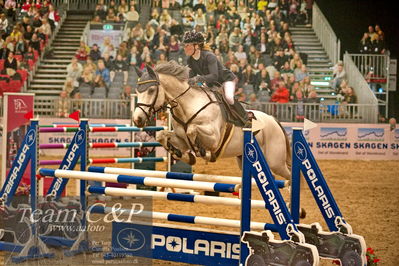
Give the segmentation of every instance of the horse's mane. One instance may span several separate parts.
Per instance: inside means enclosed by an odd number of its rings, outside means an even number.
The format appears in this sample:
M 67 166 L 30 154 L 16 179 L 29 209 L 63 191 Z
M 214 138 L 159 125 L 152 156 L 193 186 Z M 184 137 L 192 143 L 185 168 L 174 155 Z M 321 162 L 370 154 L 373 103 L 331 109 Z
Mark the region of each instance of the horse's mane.
M 189 67 L 181 65 L 172 59 L 171 61 L 169 61 L 164 63 L 160 63 L 155 66 L 155 71 L 160 74 L 164 74 L 168 75 L 173 76 L 176 78 L 180 81 L 186 81 L 189 77 Z

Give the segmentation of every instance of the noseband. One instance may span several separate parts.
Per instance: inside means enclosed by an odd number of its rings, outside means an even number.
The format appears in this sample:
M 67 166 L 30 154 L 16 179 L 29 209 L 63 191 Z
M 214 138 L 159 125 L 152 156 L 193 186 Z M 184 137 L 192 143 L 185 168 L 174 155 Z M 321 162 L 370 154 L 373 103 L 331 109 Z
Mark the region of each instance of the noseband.
M 154 85 L 156 86 L 156 93 L 154 98 L 151 104 L 139 103 L 137 103 L 136 107 L 141 109 L 146 116 L 148 121 L 151 119 L 151 116 L 161 110 L 164 107 L 160 107 L 157 111 L 155 108 L 155 106 L 159 93 L 159 87 L 160 83 L 158 79 L 154 79 L 150 80 L 140 81 L 137 83 L 138 86 L 143 85 L 151 85 L 146 89 L 142 91 L 144 91 L 148 89 L 150 87 Z M 143 109 L 143 107 L 149 107 L 148 112 Z

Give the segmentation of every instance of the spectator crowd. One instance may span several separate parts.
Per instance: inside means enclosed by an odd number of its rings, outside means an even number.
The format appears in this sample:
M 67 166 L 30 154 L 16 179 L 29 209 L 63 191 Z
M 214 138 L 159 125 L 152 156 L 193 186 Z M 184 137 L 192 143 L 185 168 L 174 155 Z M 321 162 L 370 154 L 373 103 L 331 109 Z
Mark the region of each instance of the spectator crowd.
M 38 1 L 27 0 L 23 2 L 14 0 L 7 0 L 5 1 L 0 1 L 0 89 L 0 94 L 7 91 L 20 91 L 21 87 L 27 78 L 29 70 L 32 70 L 36 62 L 43 51 L 53 31 L 57 25 L 60 18 L 54 6 L 48 0 Z
M 313 102 L 317 101 L 316 89 L 312 86 L 306 63 L 306 58 L 295 50 L 289 26 L 311 23 L 312 0 L 298 1 L 294 0 L 248 1 L 248 3 L 225 0 L 219 1 L 209 0 L 205 2 L 201 0 L 193 1 L 187 0 L 153 1 L 149 21 L 145 25 L 139 24 L 141 14 L 136 11 L 140 8 L 135 0 L 130 1 L 122 0 L 118 3 L 112 0 L 106 6 L 103 0 L 99 0 L 91 23 L 128 23 L 122 43 L 115 44 L 108 38 L 104 38 L 103 43 L 94 44 L 90 47 L 83 41 L 74 58 L 68 67 L 68 79 L 66 85 L 69 95 L 73 97 L 77 92 L 82 98 L 102 95 L 114 98 L 116 91 L 113 87 L 116 81 L 120 87 L 119 95 L 124 95 L 123 91 L 131 89 L 135 82 L 127 80 L 135 66 L 143 70 L 146 64 L 153 66 L 158 63 L 173 60 L 185 65 L 186 59 L 181 41 L 185 31 L 194 29 L 204 34 L 207 43 L 222 63 L 237 75 L 236 97 L 242 101 L 247 101 L 254 105 L 263 102 L 285 103 L 295 101 Z

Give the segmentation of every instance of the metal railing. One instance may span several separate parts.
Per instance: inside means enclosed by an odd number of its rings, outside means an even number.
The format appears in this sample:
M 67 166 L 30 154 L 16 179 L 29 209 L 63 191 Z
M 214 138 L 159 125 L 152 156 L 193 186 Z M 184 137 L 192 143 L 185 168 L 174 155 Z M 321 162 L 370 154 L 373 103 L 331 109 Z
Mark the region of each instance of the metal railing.
M 380 84 L 381 83 L 387 83 L 389 79 L 389 66 L 390 58 L 389 53 L 384 55 L 368 54 L 348 54 L 363 76 L 365 77 L 369 74 L 372 74 L 372 79 L 378 80 Z
M 312 25 L 313 29 L 321 43 L 329 58 L 332 62 L 334 64 L 338 62 L 340 57 L 340 50 L 341 48 L 340 41 L 337 37 L 327 20 L 315 2 L 313 5 Z
M 353 61 L 351 57 L 348 53 L 344 53 L 344 68 L 347 74 L 347 78 L 350 85 L 354 89 L 357 96 L 358 103 L 374 105 L 375 107 L 374 114 L 374 118 L 370 123 L 377 123 L 378 117 L 378 101 L 375 95 L 370 88 L 369 84 L 366 81 L 356 65 Z
M 257 109 L 275 117 L 280 121 L 285 122 L 301 122 L 305 118 L 309 119 L 315 122 L 348 123 L 376 123 L 374 116 L 376 105 L 372 104 L 352 104 L 338 103 L 334 104 L 312 103 L 283 103 L 285 104 L 267 102 L 258 104 Z
M 61 114 L 69 114 L 77 110 L 81 110 L 81 117 L 88 118 L 92 118 L 117 119 L 126 118 L 130 119 L 131 112 L 130 109 L 130 101 L 128 101 L 117 99 L 68 99 L 65 107 L 60 107 L 61 102 L 59 98 L 35 97 L 35 113 L 40 115 L 42 117 L 48 117 L 61 116 Z
M 249 105 L 248 109 L 254 109 L 259 110 L 274 116 L 282 122 L 302 122 L 304 117 L 316 122 L 327 122 L 360 123 L 377 123 L 375 116 L 377 108 L 375 104 L 334 104 L 312 103 L 286 103 L 282 104 L 269 102 L 261 102 L 254 105 Z M 113 99 L 90 99 L 80 100 L 74 99 L 68 100 L 67 107 L 60 110 L 60 102 L 58 98 L 51 99 L 44 97 L 35 97 L 35 112 L 42 117 L 48 116 L 51 117 L 60 116 L 60 112 L 71 113 L 77 110 L 81 110 L 81 116 L 87 118 L 120 119 L 131 119 L 130 102 L 125 100 Z

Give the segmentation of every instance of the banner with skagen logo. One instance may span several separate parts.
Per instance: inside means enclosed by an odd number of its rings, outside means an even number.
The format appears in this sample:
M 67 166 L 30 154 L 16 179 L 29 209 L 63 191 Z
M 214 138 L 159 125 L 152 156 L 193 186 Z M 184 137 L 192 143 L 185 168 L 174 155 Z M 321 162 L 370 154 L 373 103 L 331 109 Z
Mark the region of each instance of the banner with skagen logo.
M 373 160 L 399 160 L 399 128 L 392 129 L 388 124 L 340 124 L 320 123 L 317 127 L 310 130 L 305 131 L 304 135 L 316 159 L 330 159 Z M 282 123 L 291 141 L 293 127 L 303 127 L 302 123 Z

